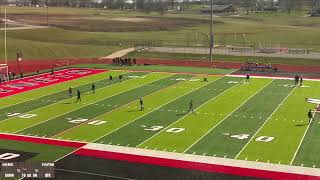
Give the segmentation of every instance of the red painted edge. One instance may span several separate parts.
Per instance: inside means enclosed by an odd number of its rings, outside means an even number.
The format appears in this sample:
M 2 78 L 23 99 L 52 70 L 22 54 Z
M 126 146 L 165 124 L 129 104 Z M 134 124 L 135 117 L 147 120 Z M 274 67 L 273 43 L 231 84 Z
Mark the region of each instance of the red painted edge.
M 76 142 L 71 141 L 57 140 L 45 138 L 33 137 L 18 135 L 4 134 L 0 134 L 0 139 L 11 140 L 23 142 L 27 142 L 34 143 L 52 145 L 66 147 L 80 148 L 86 145 L 86 143 Z
M 205 172 L 212 172 L 232 175 L 252 177 L 283 180 L 284 179 L 291 180 L 295 179 L 296 180 L 305 179 L 309 180 L 314 179 L 320 179 L 320 177 L 298 174 L 286 173 L 282 172 L 278 172 L 263 170 L 245 168 L 228 166 L 211 164 L 195 162 L 178 160 L 169 159 L 152 157 L 145 156 L 111 152 L 95 150 L 87 149 L 78 149 L 74 154 L 82 156 L 86 156 L 99 158 L 131 162 L 136 163 L 150 164 L 153 165 L 184 169 L 204 171 Z

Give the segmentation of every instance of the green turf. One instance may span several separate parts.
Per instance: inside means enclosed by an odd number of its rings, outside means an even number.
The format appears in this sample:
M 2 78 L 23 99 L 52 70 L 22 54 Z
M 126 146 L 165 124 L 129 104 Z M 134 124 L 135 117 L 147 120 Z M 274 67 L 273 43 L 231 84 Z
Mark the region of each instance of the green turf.
M 145 106 L 145 110 L 139 112 L 139 104 L 135 101 L 121 108 L 116 110 L 111 113 L 105 114 L 101 116 L 96 118 L 97 119 L 107 120 L 107 123 L 100 126 L 95 126 L 84 124 L 80 126 L 58 136 L 57 137 L 67 138 L 74 139 L 84 138 L 82 133 L 91 131 L 96 133 L 89 134 L 85 137 L 87 140 L 92 141 L 96 139 L 112 132 L 125 125 L 150 113 L 181 97 L 185 94 L 193 91 L 195 87 L 203 86 L 203 82 L 199 81 L 193 81 L 200 78 L 200 76 L 196 76 L 189 80 L 190 77 L 189 75 L 183 75 L 182 77 L 186 78 L 189 77 L 186 81 L 177 81 L 177 83 L 167 88 L 162 89 L 153 94 L 144 97 Z
M 215 81 L 211 82 L 204 86 L 199 88 L 184 96 L 141 118 L 104 137 L 96 141 L 101 142 L 107 143 L 111 142 L 114 144 L 128 145 L 133 146 L 137 146 L 157 133 L 164 127 L 166 127 L 188 114 L 187 111 L 190 100 L 194 100 L 194 108 L 198 108 L 207 101 L 220 94 L 225 90 L 233 86 L 233 83 L 227 83 L 233 79 L 237 79 L 235 78 L 224 77 Z M 157 129 L 155 130 L 145 130 L 147 129 Z
M 231 113 L 238 107 L 242 104 L 249 98 L 255 94 L 261 89 L 272 81 L 269 79 L 252 79 L 250 84 L 244 83 L 239 83 L 218 96 L 209 101 L 203 106 L 197 110 L 197 115 L 195 116 L 192 115 L 186 116 L 170 126 L 165 129 L 169 129 L 175 127 L 184 128 L 185 130 L 180 133 L 170 133 L 163 131 L 154 137 L 150 140 L 140 145 L 140 147 L 148 147 L 151 149 L 157 148 L 158 150 L 165 149 L 168 151 L 182 152 L 186 151 L 189 147 L 203 136 L 207 132 L 213 127 L 222 121 Z
M 320 151 L 320 136 L 319 129 L 320 125 L 319 120 L 319 114 L 315 114 L 314 121 L 314 123 L 309 126 L 307 133 L 296 156 L 294 160 L 293 165 L 301 166 L 302 164 L 307 167 L 314 167 L 319 168 L 320 166 L 319 161 L 320 163 L 319 149 Z M 306 122 L 305 126 L 308 126 Z
M 268 118 L 286 96 L 290 93 L 293 88 L 291 87 L 284 87 L 285 84 L 291 83 L 291 81 L 279 80 L 275 80 L 272 82 L 235 111 L 229 116 L 220 124 L 210 132 L 196 144 L 188 150 L 188 153 L 194 153 L 194 152 L 202 154 L 206 153 L 209 156 L 225 157 L 234 158 L 241 150 L 250 138 Z M 249 138 L 241 139 L 231 137 L 232 135 L 249 134 Z
M 144 65 L 138 66 L 117 66 L 101 64 L 83 64 L 79 65 L 72 66 L 74 67 L 85 67 L 96 68 L 105 69 L 124 70 L 142 70 L 151 71 L 170 72 L 174 72 L 178 73 L 180 72 L 186 73 L 191 73 L 210 74 L 228 74 L 234 71 L 236 71 L 236 69 L 221 69 L 217 68 L 197 67 L 172 66 L 158 65 L 148 65 L 142 66 Z
M 318 90 L 320 88 L 320 84 L 317 82 L 305 82 L 304 84 L 311 87 L 297 87 L 276 112 L 272 116 L 257 134 L 254 138 L 262 136 L 271 136 L 276 138 L 270 142 L 259 142 L 252 139 L 250 142 L 242 152 L 238 158 L 241 159 L 248 158 L 248 160 L 255 160 L 257 159 L 264 162 L 269 161 L 273 163 L 290 164 L 302 138 L 307 126 L 305 125 L 308 121 L 307 114 L 308 110 L 314 108 L 314 104 L 310 104 L 305 102 L 305 97 L 319 97 L 320 94 Z
M 78 118 L 82 118 L 91 120 L 101 115 L 109 112 L 136 100 L 140 97 L 142 97 L 155 92 L 160 89 L 165 88 L 172 85 L 178 81 L 173 81 L 172 78 L 192 77 L 189 75 L 174 75 L 145 85 L 131 90 L 109 98 L 100 101 L 95 104 L 92 104 L 71 112 L 55 118 L 50 120 L 46 122 L 30 128 L 24 130 L 19 133 L 26 134 L 36 134 L 49 136 L 53 136 L 64 131 L 77 126 L 80 123 L 72 123 L 68 122 L 67 118 L 77 119 Z M 89 121 L 84 123 L 90 123 Z M 94 111 L 91 110 L 94 109 Z M 59 124 L 59 126 L 56 125 Z
M 67 88 L 60 91 L 54 92 L 52 92 L 52 94 L 45 95 L 35 99 L 23 102 L 10 106 L 0 109 L 0 121 L 9 118 L 6 113 L 10 112 L 11 113 L 19 112 L 20 113 L 25 113 L 29 111 L 47 106 L 53 103 L 57 103 L 61 101 L 63 101 L 69 98 L 69 96 Z M 105 73 L 103 78 L 102 76 L 102 79 L 97 79 L 97 81 L 91 81 L 83 84 L 79 86 L 72 86 L 72 83 L 67 84 L 70 85 L 73 89 L 73 95 L 77 94 L 76 93 L 76 90 L 80 90 L 83 93 L 87 93 L 91 91 L 91 86 L 94 82 L 97 90 L 120 82 L 118 78 L 114 78 L 116 79 L 112 81 L 107 80 Z M 108 74 L 113 75 L 111 76 L 116 76 L 120 74 L 120 72 L 109 72 Z M 80 82 L 82 82 L 81 79 Z
M 109 72 L 101 73 L 94 75 L 89 76 L 78 79 L 68 81 L 53 85 L 48 86 L 41 88 L 36 89 L 22 93 L 16 94 L 11 96 L 3 97 L 5 98 L 0 98 L 0 104 L 1 108 L 3 108 L 14 105 L 14 104 L 23 103 L 32 100 L 34 100 L 43 96 L 45 96 L 56 93 L 57 92 L 67 90 L 70 86 L 73 87 L 80 86 L 86 84 L 91 83 L 98 80 L 106 79 L 110 74 L 115 75 L 122 73 L 126 72 L 125 71 L 119 72 L 115 71 L 111 71 Z
M 133 72 L 129 75 L 138 75 L 142 76 L 146 75 L 145 78 L 130 79 L 129 77 L 124 77 L 125 81 L 108 87 L 102 88 L 97 91 L 95 95 L 93 95 L 90 93 L 82 95 L 83 103 L 75 103 L 75 99 L 69 99 L 58 103 L 52 104 L 43 108 L 28 112 L 30 114 L 36 114 L 37 116 L 30 119 L 22 119 L 18 117 L 5 120 L 0 122 L 1 126 L 1 131 L 4 132 L 8 131 L 9 132 L 13 132 L 20 131 L 24 129 L 37 124 L 59 116 L 68 112 L 73 111 L 86 106 L 89 104 L 93 104 L 107 98 L 130 90 L 136 88 L 136 86 L 141 86 L 149 83 L 163 78 L 168 77 L 169 76 L 165 74 L 153 73 L 147 76 L 145 72 Z

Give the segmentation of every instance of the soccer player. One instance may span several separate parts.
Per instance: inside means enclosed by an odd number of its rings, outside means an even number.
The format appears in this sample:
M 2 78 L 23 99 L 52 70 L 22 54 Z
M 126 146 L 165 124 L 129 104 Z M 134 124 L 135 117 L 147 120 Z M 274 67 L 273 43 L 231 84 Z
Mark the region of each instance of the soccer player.
M 96 88 L 94 82 L 92 85 L 92 93 L 95 94 Z
M 112 81 L 113 78 L 111 74 L 109 77 L 109 81 Z
M 207 77 L 204 77 L 204 82 L 208 82 Z
M 192 112 L 194 114 L 193 101 L 191 100 L 189 104 L 189 108 L 188 113 Z
M 51 72 L 52 77 L 54 74 L 54 69 L 52 67 Z
M 312 123 L 313 119 L 313 117 L 311 109 L 308 111 L 309 124 Z
M 303 84 L 303 79 L 301 75 L 300 80 L 300 86 L 304 85 Z
M 299 83 L 299 76 L 297 74 L 295 77 L 295 85 L 298 85 Z
M 81 94 L 79 88 L 77 91 L 77 102 L 76 100 L 77 104 L 79 100 L 81 103 Z
M 123 76 L 121 75 L 119 75 L 119 77 L 120 83 L 122 80 Z
M 144 110 L 144 103 L 142 98 L 139 98 L 140 107 L 140 111 Z
M 69 87 L 68 91 L 70 99 L 72 96 L 72 87 Z
M 250 75 L 248 73 L 246 76 L 246 81 L 248 84 L 250 77 Z

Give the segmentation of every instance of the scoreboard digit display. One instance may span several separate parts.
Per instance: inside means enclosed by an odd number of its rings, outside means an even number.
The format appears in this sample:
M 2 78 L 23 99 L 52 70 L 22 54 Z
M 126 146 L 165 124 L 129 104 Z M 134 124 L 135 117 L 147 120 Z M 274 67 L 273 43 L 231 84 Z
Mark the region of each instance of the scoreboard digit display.
M 54 163 L 50 162 L 2 162 L 1 165 L 0 178 L 42 178 L 40 179 L 47 178 L 54 178 L 54 171 L 55 173 L 54 167 Z

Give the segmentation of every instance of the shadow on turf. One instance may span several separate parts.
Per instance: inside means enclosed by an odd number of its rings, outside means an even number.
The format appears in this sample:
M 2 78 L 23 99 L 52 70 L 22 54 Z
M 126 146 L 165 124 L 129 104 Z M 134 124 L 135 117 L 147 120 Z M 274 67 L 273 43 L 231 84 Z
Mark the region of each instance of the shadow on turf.
M 298 126 L 297 127 L 307 126 L 310 124 L 308 123 L 304 123 L 306 124 L 298 124 L 294 126 Z

